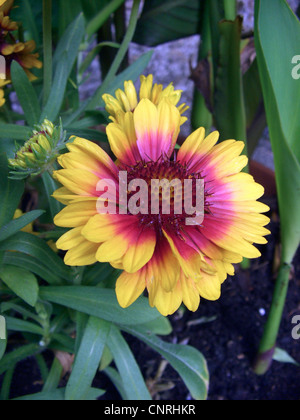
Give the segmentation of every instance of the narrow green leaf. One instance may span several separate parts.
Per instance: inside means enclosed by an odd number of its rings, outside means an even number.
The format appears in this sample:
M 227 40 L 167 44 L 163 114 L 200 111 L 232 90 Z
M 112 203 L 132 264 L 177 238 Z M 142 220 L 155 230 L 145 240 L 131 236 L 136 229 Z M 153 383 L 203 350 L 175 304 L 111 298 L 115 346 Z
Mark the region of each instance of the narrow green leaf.
M 42 392 L 35 394 L 25 396 L 14 399 L 16 401 L 64 401 L 64 389 L 62 388 L 54 391 L 46 392 Z
M 122 325 L 133 325 L 140 324 L 155 320 L 161 316 L 157 310 L 150 307 L 146 298 L 140 298 L 130 307 L 126 309 L 121 308 L 118 304 L 114 290 L 103 289 L 95 287 L 79 286 L 72 286 L 54 287 L 40 287 L 40 297 L 44 300 L 64 306 L 68 307 L 83 313 Z
M 31 126 L 33 126 L 39 122 L 41 113 L 41 110 L 36 92 L 32 84 L 29 80 L 28 77 L 18 62 L 13 61 L 11 68 L 11 72 L 12 82 L 20 103 L 24 112 L 27 123 Z
M 3 242 L 0 242 L 0 251 L 15 251 L 32 256 L 49 269 L 53 270 L 56 275 L 66 280 L 70 280 L 72 275 L 72 270 L 64 264 L 61 258 L 55 253 L 51 249 L 43 240 L 31 234 L 24 232 L 18 232 L 17 234 Z
M 111 367 L 107 367 L 104 371 L 106 375 L 107 375 L 114 385 L 118 391 L 123 400 L 127 399 L 126 398 L 126 393 L 124 389 L 124 385 L 121 377 L 117 370 Z
M 48 172 L 45 172 L 42 176 L 42 181 L 43 179 L 44 186 L 48 200 L 52 217 L 54 219 L 55 216 L 61 211 L 63 207 L 62 204 L 52 197 L 53 193 L 60 187 L 57 183 L 51 176 Z
M 64 394 L 65 396 L 65 388 L 61 388 L 54 391 L 47 392 L 43 392 L 14 399 L 14 401 L 65 401 Z M 104 390 L 93 388 L 92 387 L 89 391 L 87 398 L 87 401 L 94 401 L 98 398 L 102 396 L 105 392 Z
M 60 62 L 64 61 L 65 73 L 69 76 L 75 63 L 76 59 L 78 55 L 79 48 L 85 33 L 85 23 L 83 14 L 81 13 L 68 27 L 59 42 L 55 51 L 53 59 L 57 74 L 58 69 L 62 67 Z
M 156 320 L 143 324 L 143 329 L 148 331 L 153 334 L 157 335 L 166 336 L 171 334 L 173 329 L 172 325 L 167 317 L 162 316 Z
M 31 3 L 29 0 L 23 0 L 20 6 L 22 9 L 22 23 L 26 22 L 25 26 L 27 31 L 29 31 L 31 35 L 30 39 L 34 39 L 37 45 L 40 45 L 40 40 L 39 31 L 32 8 Z
M 27 213 L 20 217 L 11 221 L 5 225 L 0 228 L 0 242 L 5 240 L 12 236 L 31 223 L 41 216 L 41 215 L 45 213 L 45 211 L 40 210 L 36 210 L 31 212 Z
M 128 345 L 117 327 L 113 326 L 112 325 L 108 341 L 108 346 L 112 354 L 122 380 L 124 391 L 128 400 L 152 400 L 136 361 Z
M 36 277 L 31 273 L 23 269 L 11 266 L 3 266 L 0 271 L 0 277 L 2 280 L 14 293 L 31 306 L 35 306 L 38 298 L 39 286 Z
M 0 176 L 0 204 L 1 202 L 0 211 L 0 226 L 2 226 L 8 222 L 13 219 L 14 213 L 18 206 L 24 191 L 24 181 L 15 181 L 8 179 L 8 175 L 9 171 L 8 168 L 8 164 L 6 156 L 0 153 L 0 169 L 1 167 Z
M 61 109 L 64 100 L 65 94 L 66 89 L 69 76 L 68 65 L 68 58 L 66 52 L 61 59 L 58 65 L 56 70 L 52 87 L 49 98 L 40 118 L 40 122 L 44 121 L 46 118 L 52 121 L 56 121 Z
M 166 343 L 158 338 L 154 334 L 150 333 L 141 326 L 137 326 L 134 328 L 125 327 L 124 330 L 137 337 L 163 356 L 172 366 L 178 373 L 186 385 L 194 399 L 199 400 L 206 400 L 207 398 L 209 382 L 209 375 L 206 361 L 202 354 L 197 350 L 190 346 Z
M 51 285 L 58 285 L 63 283 L 62 279 L 52 270 L 50 266 L 46 267 L 43 262 L 29 255 L 26 255 L 19 252 L 8 252 L 4 254 L 3 264 L 12 265 L 22 268 L 25 266 L 30 271 Z
M 110 329 L 111 324 L 98 318 L 90 317 L 83 336 L 79 350 L 76 356 L 71 375 L 66 388 L 66 400 L 85 400 L 88 392 L 99 367 L 102 355 Z
M 48 376 L 43 388 L 43 393 L 54 392 L 55 392 L 59 385 L 63 371 L 63 368 L 60 362 L 56 357 L 54 360 Z
M 111 15 L 113 13 L 124 3 L 124 0 L 111 0 L 89 23 L 86 29 L 86 34 L 90 37 L 98 31 Z
M 14 366 L 8 370 L 7 371 L 4 376 L 1 388 L 0 395 L 0 400 L 5 401 L 7 401 L 9 398 L 11 385 L 15 369 L 15 366 Z
M 1 123 L 0 126 L 0 134 L 1 138 L 13 139 L 14 140 L 22 140 L 24 141 L 28 140 L 30 136 L 33 129 L 30 127 L 25 126 L 21 126 L 14 124 L 5 124 Z
M 5 353 L 7 345 L 7 335 L 6 322 L 4 316 L 0 315 L 0 362 L 3 357 Z
M 4 356 L 0 362 L 0 375 L 4 373 L 6 371 L 11 368 L 17 363 L 28 357 L 29 357 L 41 352 L 41 347 L 36 343 L 33 343 L 26 345 L 18 348 L 18 349 L 12 351 Z
M 39 326 L 30 322 L 21 319 L 10 317 L 6 317 L 7 327 L 8 331 L 25 332 L 31 333 L 33 334 L 43 336 L 43 329 Z

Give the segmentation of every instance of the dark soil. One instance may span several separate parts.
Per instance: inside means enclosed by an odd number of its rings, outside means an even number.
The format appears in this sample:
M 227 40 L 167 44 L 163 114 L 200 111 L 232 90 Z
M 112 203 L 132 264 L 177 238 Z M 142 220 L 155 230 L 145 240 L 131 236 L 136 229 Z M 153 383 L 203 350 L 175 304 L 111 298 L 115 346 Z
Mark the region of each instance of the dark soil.
M 199 310 L 195 313 L 180 311 L 170 318 L 174 329 L 172 335 L 162 339 L 174 342 L 183 342 L 193 346 L 203 353 L 207 360 L 210 374 L 209 400 L 300 400 L 300 368 L 290 364 L 274 362 L 267 374 L 261 377 L 254 374 L 252 367 L 270 305 L 274 288 L 273 264 L 276 244 L 278 243 L 278 223 L 274 221 L 271 225 L 272 236 L 268 245 L 262 248 L 262 257 L 252 263 L 250 271 L 244 272 L 239 269 L 235 277 L 227 280 L 224 285 L 221 299 L 216 302 L 202 301 Z M 294 261 L 294 269 L 291 278 L 288 296 L 277 346 L 288 352 L 296 361 L 300 362 L 300 340 L 294 340 L 291 334 L 293 326 L 291 321 L 293 316 L 300 312 L 300 249 Z M 11 398 L 41 391 L 42 386 L 37 366 L 34 360 L 29 359 L 19 364 L 14 375 Z M 159 391 L 154 395 L 154 399 L 169 400 L 181 400 L 192 399 L 177 373 L 168 365 L 156 386 Z M 135 338 L 125 335 L 147 381 L 154 378 L 163 359 Z M 98 374 L 94 385 L 108 391 L 101 399 L 110 400 L 117 400 L 121 398 L 104 374 Z M 198 319 L 202 322 L 208 318 L 211 322 L 197 323 Z

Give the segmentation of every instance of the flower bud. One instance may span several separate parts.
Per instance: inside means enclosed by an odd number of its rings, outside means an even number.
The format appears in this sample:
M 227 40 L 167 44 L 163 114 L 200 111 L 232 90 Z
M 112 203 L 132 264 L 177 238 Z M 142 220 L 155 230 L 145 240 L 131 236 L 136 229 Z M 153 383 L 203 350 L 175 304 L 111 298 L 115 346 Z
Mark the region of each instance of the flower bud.
M 42 124 L 36 127 L 28 141 L 15 153 L 15 158 L 9 160 L 10 169 L 11 167 L 10 177 L 14 179 L 24 179 L 30 176 L 36 176 L 50 169 L 59 155 L 61 150 L 65 147 L 66 139 L 66 134 L 63 130 L 62 125 L 55 127 L 53 123 L 48 120 L 44 120 Z

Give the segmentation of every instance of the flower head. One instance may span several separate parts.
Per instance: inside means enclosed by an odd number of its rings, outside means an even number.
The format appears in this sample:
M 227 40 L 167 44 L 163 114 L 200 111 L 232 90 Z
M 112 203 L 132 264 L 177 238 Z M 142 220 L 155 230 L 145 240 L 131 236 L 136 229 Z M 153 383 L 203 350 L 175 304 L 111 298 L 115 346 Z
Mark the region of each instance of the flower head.
M 62 127 L 55 127 L 51 121 L 44 120 L 43 124 L 39 125 L 36 130 L 33 131 L 31 136 L 27 142 L 16 152 L 14 159 L 9 159 L 9 164 L 12 170 L 10 174 L 12 178 L 18 179 L 22 179 L 32 175 L 34 176 L 39 174 L 50 168 L 57 158 L 61 150 L 65 145 L 65 134 L 62 129 Z
M 107 112 L 111 115 L 111 121 L 121 124 L 124 122 L 124 118 L 127 112 L 133 112 L 139 103 L 138 96 L 136 89 L 132 81 L 125 81 L 124 86 L 124 91 L 119 89 L 115 92 L 116 98 L 108 94 L 103 95 L 103 99 L 105 103 Z M 157 106 L 166 98 L 173 105 L 177 106 L 181 98 L 182 91 L 174 89 L 172 82 L 167 88 L 163 89 L 163 85 L 153 84 L 153 74 L 146 77 L 142 75 L 140 78 L 141 84 L 139 95 L 139 99 L 149 99 L 153 104 Z M 183 114 L 189 107 L 182 103 L 178 108 L 180 114 Z M 187 119 L 183 116 L 180 123 L 183 124 Z
M 268 207 L 257 201 L 264 193 L 263 187 L 257 184 L 251 176 L 240 171 L 247 165 L 247 157 L 241 155 L 245 143 L 229 139 L 217 145 L 219 135 L 216 131 L 206 137 L 204 128 L 200 128 L 188 137 L 178 153 L 174 151 L 182 119 L 180 111 L 168 96 L 156 102 L 150 94 L 150 87 L 143 78 L 142 84 L 148 94 L 127 112 L 120 106 L 123 113 L 120 124 L 117 109 L 112 109 L 113 122 L 107 126 L 108 141 L 117 160 L 116 163 L 97 145 L 84 139 L 76 138 L 68 145 L 69 153 L 60 156 L 59 162 L 63 169 L 56 172 L 55 177 L 63 186 L 53 195 L 67 206 L 54 218 L 57 226 L 73 228 L 59 239 L 58 248 L 67 251 L 65 263 L 72 266 L 88 265 L 97 262 L 108 262 L 114 267 L 123 271 L 116 284 L 117 299 L 122 307 L 129 307 L 147 288 L 150 305 L 155 307 L 164 315 L 173 314 L 182 302 L 192 311 L 197 310 L 201 297 L 213 301 L 220 297 L 221 287 L 227 276 L 234 274 L 234 264 L 241 262 L 243 257 L 252 258 L 260 257 L 260 253 L 254 245 L 266 243 L 265 236 L 270 233 L 265 227 L 269 222 L 268 218 L 260 213 L 268 211 Z M 194 213 L 189 211 L 186 201 L 197 201 L 198 194 L 197 185 L 202 185 L 202 218 L 198 221 L 197 207 Z M 183 185 L 189 181 L 191 186 L 189 192 L 176 190 L 176 185 Z M 154 193 L 149 191 L 152 181 L 161 182 Z M 166 182 L 172 183 L 168 194 L 162 189 Z M 194 223 L 186 223 L 191 213 L 195 219 Z M 131 86 L 130 93 L 125 94 L 133 100 L 134 92 Z M 163 211 L 168 197 L 169 211 Z M 126 176 L 126 185 L 122 185 L 124 173 Z M 140 194 L 145 187 L 146 193 Z

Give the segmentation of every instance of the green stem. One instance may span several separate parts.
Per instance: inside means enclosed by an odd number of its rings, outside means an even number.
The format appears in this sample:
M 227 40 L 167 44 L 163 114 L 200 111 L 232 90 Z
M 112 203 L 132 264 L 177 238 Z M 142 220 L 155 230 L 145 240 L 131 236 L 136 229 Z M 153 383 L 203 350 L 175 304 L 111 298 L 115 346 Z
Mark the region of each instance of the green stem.
M 261 375 L 265 374 L 271 366 L 276 346 L 277 339 L 284 309 L 288 289 L 291 266 L 285 263 L 284 262 L 281 266 L 276 283 L 275 289 L 270 312 L 264 331 L 264 333 L 260 345 L 258 354 L 254 366 L 254 370 L 256 374 Z
M 101 87 L 101 93 L 105 92 L 107 87 L 111 81 L 116 75 L 121 64 L 127 53 L 130 44 L 133 38 L 135 31 L 138 19 L 139 9 L 141 0 L 134 0 L 132 8 L 130 20 L 127 32 L 119 50 Z
M 224 7 L 225 15 L 225 19 L 228 20 L 234 21 L 236 19 L 237 13 L 237 7 L 236 0 L 224 0 Z
M 111 15 L 113 13 L 124 3 L 124 0 L 111 0 L 99 13 L 99 14 L 94 17 L 88 25 L 86 31 L 89 38 L 98 31 Z
M 51 91 L 53 74 L 52 61 L 52 52 L 53 54 L 52 47 L 52 0 L 43 0 L 43 38 L 44 60 L 44 93 L 43 100 L 44 106 L 47 102 Z

